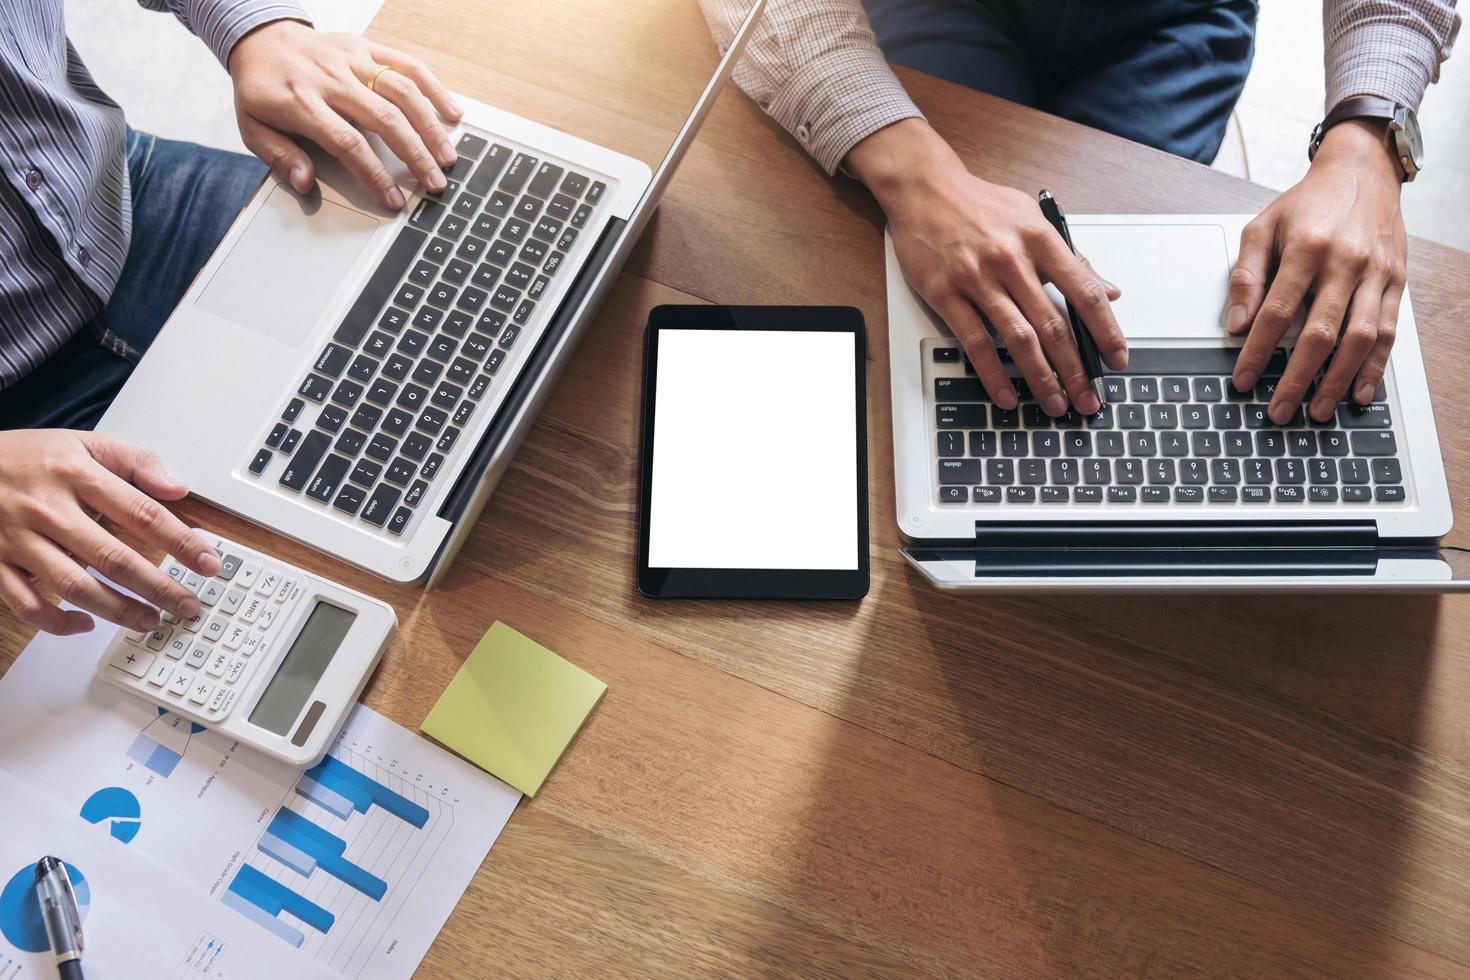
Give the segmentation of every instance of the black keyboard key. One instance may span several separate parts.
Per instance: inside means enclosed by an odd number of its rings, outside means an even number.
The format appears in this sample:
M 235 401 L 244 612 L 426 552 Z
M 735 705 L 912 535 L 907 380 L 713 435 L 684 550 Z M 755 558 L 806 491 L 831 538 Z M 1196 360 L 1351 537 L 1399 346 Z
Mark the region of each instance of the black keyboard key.
M 1014 503 L 1028 503 L 1036 501 L 1036 488 L 1032 486 L 1008 486 L 1006 489 L 1006 496 L 1007 502 Z
M 973 429 L 984 428 L 986 424 L 986 406 L 978 404 L 941 404 L 936 406 L 936 427 L 941 429 L 954 428 Z
M 359 405 L 351 419 L 352 426 L 361 430 L 370 432 L 375 428 L 382 415 L 382 409 L 368 404 Z
M 1275 486 L 1275 501 L 1282 503 L 1299 503 L 1305 500 L 1305 490 L 1302 486 L 1288 485 Z
M 548 246 L 537 239 L 532 238 L 526 240 L 519 253 L 520 258 L 538 267 L 548 253 Z
M 476 331 L 492 338 L 498 336 L 505 323 L 505 314 L 492 310 L 486 310 L 475 324 Z
M 461 351 L 466 358 L 471 359 L 477 362 L 483 360 L 492 343 L 492 338 L 477 331 L 466 337 L 461 347 Z
M 478 400 L 488 388 L 491 382 L 491 378 L 487 375 L 482 374 L 477 377 L 474 382 L 469 388 L 467 392 L 467 397 Z
M 970 432 L 968 436 L 969 455 L 979 457 L 990 457 L 996 454 L 997 449 L 996 432 L 985 430 Z
M 550 163 L 544 163 L 539 166 L 526 191 L 543 199 L 549 196 L 556 188 L 564 173 L 562 168 Z
M 937 346 L 932 349 L 931 356 L 934 363 L 956 363 L 960 361 L 960 351 L 958 347 L 942 346 Z
M 500 189 L 511 194 L 519 194 L 537 167 L 538 159 L 524 153 L 517 153 L 499 184 Z
M 435 448 L 442 453 L 447 453 L 451 451 L 456 442 L 461 430 L 452 425 L 445 429 L 435 444 Z M 466 401 L 460 405 L 460 410 L 473 409 L 473 403 Z M 461 413 L 457 410 L 452 421 L 458 420 Z M 467 410 L 464 414 L 468 416 Z
M 1213 431 L 1200 431 L 1191 433 L 1191 449 L 1194 455 L 1204 457 L 1214 457 L 1220 455 L 1221 449 L 1220 434 Z
M 406 485 L 413 476 L 414 468 L 413 464 L 399 456 L 388 466 L 383 477 L 388 482 L 401 487 Z
M 377 358 L 385 357 L 392 347 L 393 339 L 391 335 L 382 331 L 374 331 L 368 339 L 364 349 L 370 355 Z
M 522 325 L 528 322 L 535 309 L 536 303 L 531 299 L 525 299 L 518 306 L 513 315 L 513 324 Z M 509 347 L 515 338 L 512 334 L 513 327 L 507 327 L 500 340 L 501 347 Z
M 433 358 L 442 363 L 447 363 L 454 354 L 458 344 L 456 338 L 445 335 L 434 337 L 427 350 L 427 356 Z
M 387 461 L 397 449 L 397 440 L 390 437 L 384 433 L 377 433 L 370 441 L 365 451 L 365 455 L 381 463 Z
M 503 349 L 497 348 L 491 351 L 484 365 L 486 371 L 491 374 L 495 374 L 501 364 L 507 355 Z
M 473 217 L 480 209 L 483 197 L 470 193 L 463 193 L 455 201 L 453 207 L 455 212 L 467 218 Z
M 396 511 L 386 526 L 389 531 L 396 535 L 401 535 L 406 528 L 412 515 L 412 511 L 407 507 L 400 506 Z
M 1024 457 L 1029 454 L 1028 433 L 1023 431 L 1008 431 L 1001 434 L 1000 443 L 1002 455 L 1013 458 Z
M 1175 458 L 1183 457 L 1189 454 L 1189 445 L 1187 433 L 1179 431 L 1165 431 L 1158 434 L 1159 447 L 1163 456 Z
M 468 314 L 476 314 L 484 304 L 488 296 L 487 291 L 473 286 L 466 288 L 460 298 L 458 305 L 460 310 Z M 461 330 L 453 335 L 457 337 L 463 335 L 463 331 Z M 466 316 L 466 323 L 470 322 Z
M 1208 501 L 1216 503 L 1233 502 L 1237 501 L 1239 494 L 1238 488 L 1233 486 L 1210 486 L 1208 489 Z
M 1307 498 L 1309 502 L 1316 502 L 1320 503 L 1331 502 L 1336 502 L 1339 494 L 1337 486 L 1318 486 L 1314 485 L 1307 488 Z
M 595 204 L 600 200 L 606 188 L 602 181 L 594 181 L 586 193 L 585 198 L 588 202 Z
M 415 424 L 417 429 L 432 436 L 437 436 L 449 418 L 447 413 L 431 407 L 426 407 L 420 414 Z
M 471 263 L 479 261 L 485 253 L 489 243 L 485 240 L 473 235 L 467 235 L 456 250 L 456 256 L 460 259 Z
M 308 375 L 298 389 L 298 394 L 305 398 L 317 403 L 323 403 L 332 389 L 332 385 L 329 380 L 313 373 Z
M 1173 488 L 1173 500 L 1178 503 L 1202 503 L 1204 499 L 1204 487 L 1195 485 L 1183 485 Z
M 1267 486 L 1246 486 L 1239 489 L 1242 503 L 1265 503 L 1271 499 L 1271 489 Z
M 1049 428 L 1051 424 L 1051 417 L 1047 415 L 1039 404 L 1028 403 L 1021 406 L 1021 412 L 1023 423 L 1028 429 L 1036 429 Z
M 1136 404 L 1121 404 L 1115 406 L 1115 415 L 1119 429 L 1141 429 L 1147 426 L 1147 418 L 1144 406 Z
M 577 206 L 571 217 L 569 222 L 572 227 L 580 229 L 585 225 L 592 212 L 592 206 L 584 203 Z
M 514 216 L 528 222 L 534 222 L 540 213 L 543 202 L 541 198 L 528 194 L 521 197 L 512 212 Z
M 464 232 L 470 220 L 461 214 L 451 213 L 442 220 L 437 230 L 439 235 L 452 241 L 458 239 Z
M 424 332 L 431 333 L 436 330 L 443 315 L 443 311 L 432 306 L 424 306 L 413 319 L 413 325 Z
M 436 228 L 446 209 L 442 203 L 431 198 L 425 197 L 415 207 L 407 223 L 414 228 L 428 231 Z M 419 243 L 423 240 L 421 236 Z
M 1165 486 L 1149 486 L 1142 486 L 1138 488 L 1141 501 L 1147 503 L 1164 503 L 1170 500 L 1170 489 Z
M 422 499 L 428 488 L 427 483 L 422 480 L 417 480 L 411 485 L 403 499 L 403 505 L 410 507 L 416 507 Z
M 332 401 L 346 408 L 350 408 L 357 403 L 363 392 L 363 386 L 355 381 L 345 380 L 338 382 L 332 397 Z
M 472 234 L 488 242 L 494 239 L 501 223 L 500 219 L 490 214 L 482 213 L 475 220 L 470 229 Z
M 1137 489 L 1132 486 L 1110 486 L 1107 491 L 1107 498 L 1109 502 L 1116 503 L 1129 503 L 1137 501 Z
M 1192 379 L 1194 400 L 1202 402 L 1220 402 L 1223 397 L 1223 387 L 1221 379 L 1213 377 L 1196 377 Z
M 1114 418 L 1112 406 L 1104 405 L 1095 413 L 1086 417 L 1086 424 L 1089 429 L 1112 429 L 1114 424 Z
M 940 486 L 938 494 L 938 501 L 941 503 L 965 503 L 968 499 L 968 493 L 965 486 Z
M 1309 430 L 1293 430 L 1286 435 L 1287 449 L 1292 456 L 1301 457 L 1308 457 L 1316 455 L 1318 447 L 1315 433 Z
M 1243 457 L 1250 456 L 1253 451 L 1253 444 L 1251 434 L 1244 431 L 1230 431 L 1223 434 L 1223 441 L 1225 452 L 1231 457 Z
M 268 448 L 273 449 L 279 448 L 289 428 L 285 423 L 276 423 L 265 440 L 265 444 Z
M 1123 433 L 1115 431 L 1106 431 L 1095 434 L 1095 450 L 1100 457 L 1120 457 L 1124 455 L 1126 450 L 1125 439 Z
M 1285 455 L 1286 446 L 1284 433 L 1274 430 L 1256 432 L 1256 451 L 1259 456 L 1278 457 Z
M 447 377 L 451 380 L 462 385 L 468 385 L 473 378 L 476 368 L 476 363 L 464 357 L 457 357 L 450 364 Z
M 398 350 L 410 357 L 417 357 L 422 351 L 428 340 L 428 334 L 410 328 L 400 337 L 397 346 Z
M 1155 429 L 1171 429 L 1178 426 L 1178 412 L 1173 404 L 1152 404 L 1148 406 L 1149 425 Z
M 1051 483 L 1061 485 L 1074 485 L 1079 481 L 1080 468 L 1076 460 L 1068 458 L 1057 458 L 1049 461 L 1049 468 Z
M 288 404 L 281 417 L 283 421 L 290 423 L 295 421 L 304 405 L 304 401 L 299 398 L 292 398 Z
M 1209 483 L 1209 472 L 1206 460 L 1195 458 L 1181 459 L 1178 465 L 1180 482 L 1187 485 L 1203 485 Z
M 1360 456 L 1390 456 L 1395 455 L 1397 451 L 1395 435 L 1392 431 L 1364 431 L 1360 430 L 1349 432 L 1350 443 L 1353 453 Z
M 490 190 L 512 156 L 512 151 L 503 145 L 493 144 L 483 158 L 481 158 L 465 185 L 466 189 L 474 194 L 482 196 Z
M 1031 433 L 1031 453 L 1039 457 L 1056 457 L 1062 454 L 1062 433 L 1054 430 L 1040 430 Z M 1003 436 L 1010 437 L 1013 433 L 1006 432 Z M 1007 451 L 1005 455 L 1013 455 Z
M 349 460 L 336 454 L 329 454 L 307 487 L 307 495 L 322 502 L 330 502 L 345 477 L 349 467 Z
M 381 484 L 373 492 L 360 515 L 362 519 L 375 526 L 382 527 L 388 519 L 392 510 L 397 504 L 400 497 L 400 491 L 389 485 Z
M 395 381 L 401 381 L 406 378 L 413 364 L 413 359 L 399 353 L 394 353 L 388 357 L 384 364 L 382 372 L 385 377 Z
M 367 437 L 356 430 L 348 428 L 341 431 L 333 447 L 334 451 L 341 453 L 350 458 L 356 456 L 362 449 Z
M 345 483 L 341 488 L 332 504 L 336 509 L 355 516 L 366 498 L 365 490 Z
M 1403 502 L 1406 498 L 1406 490 L 1401 486 L 1393 486 L 1379 485 L 1374 488 L 1375 500 L 1379 502 Z
M 1154 402 L 1158 400 L 1158 384 L 1155 378 L 1139 377 L 1129 379 L 1130 400 L 1134 402 Z
M 428 392 L 425 387 L 410 383 L 405 385 L 396 399 L 398 405 L 411 412 L 416 412 L 421 408 L 427 398 Z
M 1242 421 L 1240 409 L 1238 405 L 1226 403 L 1211 406 L 1211 417 L 1214 428 L 1221 430 L 1236 429 L 1241 427 Z
M 1092 455 L 1092 438 L 1090 433 L 1083 431 L 1066 432 L 1063 438 L 1064 451 L 1068 457 L 1084 457 Z
M 935 378 L 934 383 L 934 392 L 936 401 L 954 402 L 963 401 L 989 401 L 988 396 L 985 392 L 983 386 L 977 378 Z
M 1309 461 L 1307 465 L 1310 482 L 1315 485 L 1321 485 L 1336 484 L 1338 477 L 1338 469 L 1335 461 L 1327 458 L 1317 458 Z
M 440 266 L 450 258 L 454 251 L 454 243 L 446 238 L 435 236 L 424 249 L 423 258 Z
M 520 262 L 516 262 L 506 271 L 504 281 L 508 287 L 516 289 L 525 289 L 530 283 L 535 271 L 532 267 Z
M 249 465 L 249 471 L 253 474 L 258 475 L 262 473 L 273 457 L 272 452 L 268 449 L 261 449 L 257 453 Z
M 1145 468 L 1149 484 L 1166 485 L 1174 483 L 1176 478 L 1176 467 L 1173 459 L 1163 458 L 1153 458 L 1146 461 Z
M 555 244 L 557 250 L 564 252 L 569 251 L 578 236 L 577 230 L 572 228 L 568 228 L 563 231 L 561 236 Z
M 1111 482 L 1112 467 L 1106 459 L 1092 458 L 1082 462 L 1081 467 L 1084 483 L 1091 485 L 1105 485 Z
M 490 301 L 492 306 L 504 312 L 510 312 L 515 306 L 521 294 L 503 283 L 495 292 Z
M 1243 461 L 1242 466 L 1245 482 L 1250 485 L 1269 485 L 1272 481 L 1272 469 L 1270 460 L 1258 458 L 1252 458 Z
M 307 485 L 313 473 L 325 454 L 331 442 L 331 437 L 326 433 L 314 429 L 302 441 L 298 450 L 290 460 L 278 482 L 289 489 L 298 492 L 302 491 Z
M 457 289 L 448 283 L 440 282 L 429 290 L 426 300 L 428 304 L 441 310 L 447 310 L 454 302 L 458 294 Z
M 1371 462 L 1374 484 L 1398 484 L 1402 482 L 1402 475 L 1400 463 L 1397 459 L 1389 458 L 1375 458 Z
M 573 198 L 566 195 L 556 195 L 547 203 L 547 214 L 556 220 L 564 222 L 570 219 L 576 206 L 576 202 Z
M 1180 407 L 1180 420 L 1183 428 L 1192 430 L 1205 429 L 1211 424 L 1207 406 L 1197 403 L 1190 403 Z
M 1069 409 L 1068 411 L 1057 417 L 1053 420 L 1053 424 L 1060 429 L 1072 429 L 1081 428 L 1083 423 L 1082 417 L 1074 410 Z
M 444 461 L 444 457 L 438 453 L 433 453 L 424 462 L 420 469 L 420 476 L 425 479 L 432 480 L 436 476 Z
M 349 476 L 349 480 L 364 487 L 371 487 L 376 483 L 382 471 L 382 467 L 380 463 L 365 458 L 359 460 Z
M 1155 455 L 1158 450 L 1157 437 L 1154 433 L 1146 431 L 1137 431 L 1128 433 L 1128 452 L 1130 456 L 1139 457 L 1150 457 Z
M 338 431 L 347 420 L 347 411 L 340 406 L 334 405 L 326 405 L 320 412 L 316 421 L 316 426 L 332 433 Z
M 1337 411 L 1338 424 L 1344 429 L 1355 429 L 1372 428 L 1385 429 L 1392 426 L 1392 418 L 1389 406 L 1385 403 L 1375 403 L 1365 406 L 1346 404 L 1340 406 Z
M 515 196 L 502 191 L 496 191 L 490 195 L 489 199 L 485 206 L 486 213 L 502 219 L 508 215 L 515 202 Z
M 1247 429 L 1264 429 L 1274 425 L 1266 413 L 1267 406 L 1263 404 L 1252 404 L 1243 406 L 1243 414 Z
M 442 364 L 426 357 L 418 363 L 413 372 L 412 379 L 415 383 L 427 388 L 432 386 L 437 382 L 442 371 Z
M 1347 455 L 1349 451 L 1348 437 L 1346 433 L 1338 430 L 1320 432 L 1318 438 L 1321 453 L 1326 456 L 1339 457 Z
M 561 232 L 562 223 L 544 215 L 536 224 L 532 232 L 533 235 L 548 242 L 554 242 Z
M 393 296 L 393 302 L 398 305 L 407 309 L 413 309 L 422 297 L 423 291 L 418 287 L 404 282 Z
M 358 355 L 353 361 L 347 372 L 348 376 L 360 382 L 368 382 L 374 377 L 379 363 L 365 355 Z
M 485 140 L 470 133 L 463 133 L 457 145 L 456 150 L 459 157 L 478 158 L 487 145 Z
M 1230 458 L 1220 458 L 1210 460 L 1210 472 L 1211 482 L 1215 484 L 1235 485 L 1240 483 L 1241 479 L 1240 465 L 1237 460 Z
M 404 439 L 401 451 L 403 456 L 415 462 L 421 461 L 428 452 L 433 441 L 422 433 L 412 432 Z
M 347 366 L 352 354 L 347 348 L 329 343 L 317 360 L 315 367 L 316 372 L 329 378 L 334 379 L 338 378 Z
M 1014 461 L 1010 459 L 999 458 L 986 460 L 986 483 L 998 486 L 1008 485 L 1014 482 L 1015 476 Z
M 1044 503 L 1058 503 L 1067 502 L 1071 498 L 1070 488 L 1062 487 L 1045 486 L 1040 488 L 1040 501 Z
M 455 408 L 463 391 L 461 387 L 446 381 L 440 384 L 431 397 L 431 403 L 446 409 Z
M 557 251 L 552 251 L 542 266 L 543 272 L 549 276 L 553 276 L 556 272 L 564 259 L 564 253 Z
M 1355 485 L 1341 486 L 1341 497 L 1344 502 L 1351 503 L 1359 503 L 1372 501 L 1372 490 L 1369 486 Z
M 1164 401 L 1176 403 L 1189 401 L 1190 395 L 1190 388 L 1189 379 L 1181 377 L 1168 377 L 1161 379 L 1160 390 Z

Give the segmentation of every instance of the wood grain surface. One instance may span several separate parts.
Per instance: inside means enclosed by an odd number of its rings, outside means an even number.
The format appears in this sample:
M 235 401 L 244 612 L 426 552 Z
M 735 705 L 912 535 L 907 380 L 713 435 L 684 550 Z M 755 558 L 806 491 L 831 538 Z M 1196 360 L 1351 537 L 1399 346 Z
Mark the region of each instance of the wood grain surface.
M 364 700 L 402 724 L 416 728 L 482 631 L 500 618 L 609 682 L 608 694 L 536 800 L 522 804 L 425 961 L 421 976 L 1090 976 L 1427 977 L 1470 976 L 1470 601 L 1429 598 L 952 597 L 930 589 L 900 561 L 894 515 L 880 213 L 860 186 L 827 178 L 748 99 L 732 89 L 723 96 L 638 250 L 444 584 L 430 594 L 392 586 L 192 500 L 180 507 L 186 518 L 382 597 L 396 605 L 402 625 Z M 861 604 L 647 602 L 632 586 L 641 326 L 654 304 L 700 302 L 854 304 L 868 322 L 873 591 Z M 369 34 L 424 57 L 453 88 L 656 164 L 718 57 L 693 0 L 460 2 L 389 0 Z M 914 98 L 977 173 L 1027 189 L 1051 186 L 1074 212 L 1255 211 L 1270 192 L 1148 149 L 904 70 Z M 1416 240 L 1409 275 L 1452 493 L 1462 510 L 1470 480 L 1470 256 Z M 15 658 L 29 634 L 1 620 L 0 666 Z M 1470 545 L 1463 519 L 1449 540 Z

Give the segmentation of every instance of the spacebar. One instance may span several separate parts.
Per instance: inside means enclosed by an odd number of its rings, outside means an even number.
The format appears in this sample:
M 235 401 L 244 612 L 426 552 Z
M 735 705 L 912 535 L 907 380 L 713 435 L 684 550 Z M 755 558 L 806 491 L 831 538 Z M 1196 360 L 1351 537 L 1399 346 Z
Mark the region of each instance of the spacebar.
M 404 227 L 371 276 L 334 335 L 335 341 L 354 347 L 360 343 L 374 323 L 380 311 L 399 286 L 408 267 L 427 237 L 427 233 L 410 227 Z

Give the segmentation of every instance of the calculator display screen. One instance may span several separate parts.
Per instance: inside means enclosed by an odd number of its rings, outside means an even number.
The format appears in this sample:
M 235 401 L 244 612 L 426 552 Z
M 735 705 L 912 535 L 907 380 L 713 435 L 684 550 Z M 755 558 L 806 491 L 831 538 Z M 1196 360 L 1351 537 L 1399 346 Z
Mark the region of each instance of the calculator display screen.
M 325 602 L 318 602 L 285 656 L 248 719 L 251 723 L 281 736 L 287 734 L 356 618 L 356 614 Z

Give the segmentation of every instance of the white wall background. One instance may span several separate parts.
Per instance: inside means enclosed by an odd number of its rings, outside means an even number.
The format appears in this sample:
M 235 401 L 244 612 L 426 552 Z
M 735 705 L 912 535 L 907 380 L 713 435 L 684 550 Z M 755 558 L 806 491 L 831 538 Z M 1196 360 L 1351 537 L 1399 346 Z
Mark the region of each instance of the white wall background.
M 67 0 L 68 32 L 102 86 L 127 109 L 132 125 L 158 134 L 240 150 L 227 78 L 208 50 L 169 15 L 145 11 L 131 0 Z M 1323 87 L 1320 4 L 1306 0 L 1263 0 L 1255 65 L 1238 108 L 1239 129 L 1233 130 L 1215 166 L 1234 175 L 1248 177 L 1278 191 L 1292 184 L 1306 171 L 1305 141 L 1322 112 Z M 1470 251 L 1470 49 L 1470 30 L 1466 30 L 1457 56 L 1444 67 L 1442 82 L 1429 90 L 1421 114 L 1429 159 L 1424 174 L 1404 191 L 1404 208 L 1410 232 Z M 382 0 L 302 0 L 305 7 L 321 29 L 361 31 L 376 12 Z

